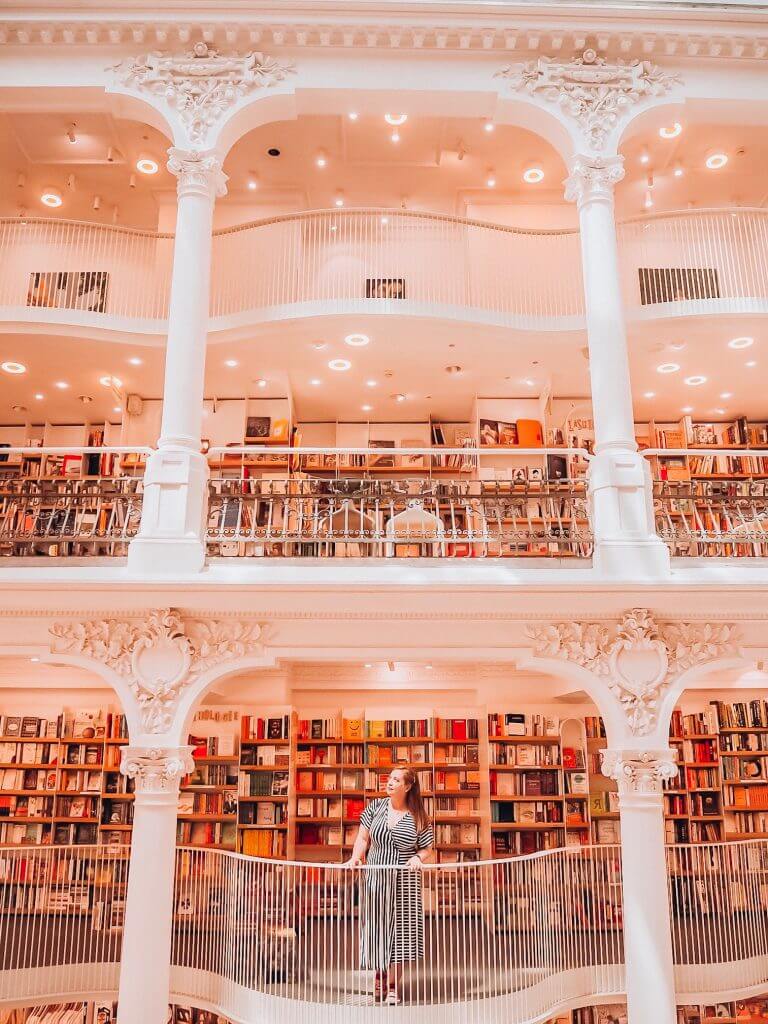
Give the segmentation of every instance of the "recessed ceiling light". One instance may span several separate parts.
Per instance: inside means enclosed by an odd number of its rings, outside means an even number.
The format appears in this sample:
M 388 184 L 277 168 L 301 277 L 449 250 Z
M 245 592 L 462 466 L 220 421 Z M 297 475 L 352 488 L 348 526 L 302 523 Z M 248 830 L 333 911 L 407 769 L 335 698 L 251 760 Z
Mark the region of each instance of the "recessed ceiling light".
M 316 378 L 310 380 L 310 385 L 314 386 L 318 386 L 321 384 L 321 380 Z
M 132 357 L 128 359 L 129 364 L 136 366 L 142 365 L 142 359 L 136 357 Z
M 58 381 L 54 383 L 56 388 L 63 390 L 68 389 L 69 385 L 67 382 L 63 381 Z
M 369 669 L 373 667 L 372 664 L 373 663 L 365 663 L 364 666 L 367 669 Z
M 659 130 L 659 136 L 665 139 L 672 139 L 678 136 L 682 131 L 682 126 L 680 122 L 674 122 L 668 125 L 662 126 Z
M 725 413 L 725 409 L 720 408 L 716 408 L 715 410 L 714 408 L 714 412 L 719 415 L 724 415 Z
M 391 397 L 397 402 L 404 402 L 406 399 L 406 395 L 401 393 L 399 393 L 392 396 Z
M 99 378 L 99 383 L 103 386 L 108 388 L 111 387 L 120 388 L 122 385 L 122 381 L 117 377 L 109 375 L 106 375 Z
M 348 116 L 351 121 L 355 121 L 357 120 L 359 116 L 357 112 L 351 111 L 353 112 L 349 112 Z
M 650 156 L 647 150 L 643 149 L 640 154 L 639 160 L 641 164 L 647 165 L 650 160 Z
M 720 152 L 710 154 L 705 161 L 707 169 L 714 169 L 712 170 L 720 169 L 726 165 L 728 161 L 728 157 L 727 154 Z
M 37 400 L 44 400 L 44 394 L 42 393 L 36 393 L 33 397 Z
M 726 400 L 731 398 L 733 393 L 727 392 L 724 393 L 721 393 L 719 397 L 722 399 Z
M 373 410 L 373 406 L 372 406 L 368 404 L 365 404 L 361 406 L 362 411 L 367 412 L 369 412 Z
M 740 349 L 750 347 L 754 342 L 754 338 L 747 336 L 732 338 L 728 343 L 728 347 L 735 349 Z
M 40 198 L 42 203 L 47 206 L 53 208 L 59 208 L 63 203 L 63 199 L 61 194 L 58 190 L 52 189 L 45 189 Z
M 523 174 L 523 180 L 527 183 L 534 184 L 541 182 L 544 178 L 544 171 L 539 167 L 528 167 Z
M 71 123 L 66 133 L 66 136 L 69 142 L 69 143 L 73 145 L 77 143 L 77 138 L 75 133 L 76 123 Z
M 232 359 L 225 360 L 225 366 L 231 368 L 236 368 L 239 364 L 238 360 Z
M 673 169 L 673 173 L 675 177 L 682 177 L 684 173 L 684 169 L 680 163 L 675 164 Z
M 341 358 L 330 360 L 327 365 L 330 369 L 339 372 L 343 372 L 349 370 L 351 367 L 351 363 L 349 360 Z
M 153 175 L 159 171 L 159 164 L 154 158 L 143 156 L 136 161 L 136 169 L 141 173 L 148 175 Z
M 682 407 L 681 411 L 684 413 L 692 413 L 693 411 L 693 407 L 691 406 L 684 406 L 686 407 Z
M 315 159 L 316 166 L 319 168 L 325 168 L 327 165 L 327 158 L 326 154 L 321 150 L 317 155 Z
M 674 343 L 670 343 L 669 348 L 674 351 L 683 351 L 686 347 L 686 343 L 682 342 L 678 342 Z
M 489 188 L 494 188 L 496 185 L 496 179 L 494 173 L 490 170 L 486 179 L 486 186 Z
M 257 190 L 258 184 L 255 178 L 249 178 L 247 185 L 248 190 Z
M 354 333 L 345 337 L 345 343 L 353 347 L 363 347 L 369 344 L 370 338 L 366 335 L 359 333 Z
M 751 368 L 755 367 L 758 363 L 754 360 L 750 360 L 745 363 L 745 367 Z
M 644 397 L 648 399 L 655 397 L 655 392 L 651 391 L 649 391 L 644 393 Z
M 691 386 L 697 386 L 702 384 L 707 381 L 707 377 L 702 375 L 694 375 L 685 378 L 684 381 L 685 384 Z
M 523 380 L 524 384 L 529 387 L 534 387 L 535 385 L 535 381 L 529 378 L 527 378 Z
M 30 658 L 30 662 L 36 663 L 40 662 L 40 658 L 37 656 L 33 656 L 31 657 Z
M 489 133 L 493 132 L 495 130 L 495 126 L 492 122 L 488 121 L 484 125 L 484 130 Z
M 408 113 L 391 114 L 387 112 L 384 116 L 385 121 L 392 126 L 399 126 L 403 124 L 408 120 Z
M 117 406 L 113 407 L 113 412 L 117 413 L 121 413 L 122 411 L 122 407 L 120 406 Z
M 445 367 L 445 371 L 450 375 L 456 375 L 462 373 L 462 366 L 453 364 Z
M 317 341 L 312 342 L 312 347 L 317 350 L 322 350 L 327 347 L 327 343 L 318 339 Z
M 390 138 L 393 143 L 399 143 L 400 139 L 400 135 L 398 131 L 394 130 L 391 134 Z
M 344 207 L 344 197 L 340 194 L 335 197 L 335 207 Z
M 664 363 L 657 366 L 657 372 L 664 374 L 672 373 L 676 372 L 680 370 L 679 364 L 675 363 Z
M 377 386 L 377 381 L 373 379 L 370 379 L 365 382 L 367 386 L 372 388 Z
M 268 381 L 262 378 L 256 379 L 256 386 L 261 389 L 266 388 Z
M 26 372 L 27 367 L 19 362 L 7 361 L 0 364 L 0 368 L 5 372 L 13 375 L 22 374 Z

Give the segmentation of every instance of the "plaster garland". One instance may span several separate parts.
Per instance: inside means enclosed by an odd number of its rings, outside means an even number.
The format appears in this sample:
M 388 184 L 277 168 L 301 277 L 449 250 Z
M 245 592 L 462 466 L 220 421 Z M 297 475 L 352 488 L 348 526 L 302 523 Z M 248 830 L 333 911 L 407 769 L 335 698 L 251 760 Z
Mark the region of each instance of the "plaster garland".
M 618 125 L 630 108 L 645 100 L 663 95 L 681 80 L 676 76 L 667 74 L 649 61 L 639 60 L 609 63 L 593 49 L 585 49 L 581 55 L 565 63 L 545 56 L 521 66 L 509 65 L 495 74 L 506 79 L 512 87 L 556 105 L 576 123 L 588 147 L 595 151 L 604 149 L 608 136 Z
M 122 749 L 120 768 L 121 772 L 135 781 L 136 792 L 153 794 L 166 793 L 175 793 L 182 778 L 194 771 L 194 760 L 189 746 L 176 748 L 126 747 Z
M 661 794 L 665 782 L 674 779 L 678 773 L 677 755 L 674 749 L 637 751 L 633 750 L 618 750 L 609 748 L 600 751 L 602 774 L 618 782 L 620 792 L 647 794 Z
M 643 607 L 626 611 L 617 625 L 609 626 L 594 622 L 563 622 L 529 627 L 528 634 L 534 641 L 534 655 L 574 662 L 607 681 L 610 690 L 621 703 L 631 733 L 640 736 L 650 734 L 657 725 L 660 701 L 674 679 L 689 668 L 721 657 L 737 655 L 737 629 L 731 624 L 720 624 L 685 622 L 657 624 L 651 611 Z
M 245 95 L 256 90 L 274 87 L 296 71 L 290 62 L 281 62 L 261 52 L 226 56 L 202 41 L 195 44 L 192 50 L 182 55 L 153 52 L 121 62 L 113 69 L 119 81 L 128 86 L 157 97 L 177 112 L 191 144 L 204 146 L 212 129 L 224 119 L 228 111 Z
M 263 627 L 258 623 L 238 620 L 182 619 L 176 609 L 152 609 L 144 619 L 105 619 L 56 623 L 50 628 L 52 652 L 80 654 L 109 666 L 120 676 L 126 678 L 139 707 L 143 729 L 148 733 L 161 734 L 170 728 L 176 707 L 183 692 L 202 673 L 224 661 L 263 651 L 262 637 Z

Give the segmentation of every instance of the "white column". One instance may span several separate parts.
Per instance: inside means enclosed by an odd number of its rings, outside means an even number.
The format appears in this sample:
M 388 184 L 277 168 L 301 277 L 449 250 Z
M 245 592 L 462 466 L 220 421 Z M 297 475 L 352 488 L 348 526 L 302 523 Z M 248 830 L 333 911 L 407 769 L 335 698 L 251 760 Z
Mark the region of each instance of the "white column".
M 669 574 L 669 551 L 655 534 L 651 476 L 647 461 L 638 454 L 634 433 L 633 412 L 626 334 L 622 301 L 614 211 L 614 187 L 623 177 L 623 157 L 576 156 L 566 186 L 566 198 L 578 204 L 595 435 L 595 459 L 590 463 L 589 482 L 595 537 L 594 566 L 605 575 L 628 577 L 652 577 Z
M 618 781 L 621 833 L 624 939 L 628 1024 L 676 1024 L 675 990 L 665 850 L 662 783 L 678 774 L 674 750 L 616 750 L 610 748 L 601 752 L 603 774 Z
M 128 568 L 139 575 L 196 572 L 204 565 L 207 502 L 208 462 L 200 452 L 207 330 L 208 326 L 213 209 L 216 197 L 226 193 L 220 159 L 214 151 L 191 152 L 169 149 L 168 169 L 178 177 L 178 202 L 166 354 L 162 423 L 157 452 L 148 457 L 144 481 L 144 496 L 140 532 L 129 547 Z
M 194 769 L 190 747 L 160 748 L 125 747 L 122 754 L 121 771 L 135 781 L 134 817 L 121 964 L 118 1013 L 121 1024 L 166 1024 L 170 985 L 170 961 L 173 915 L 173 894 L 178 798 L 180 779 Z

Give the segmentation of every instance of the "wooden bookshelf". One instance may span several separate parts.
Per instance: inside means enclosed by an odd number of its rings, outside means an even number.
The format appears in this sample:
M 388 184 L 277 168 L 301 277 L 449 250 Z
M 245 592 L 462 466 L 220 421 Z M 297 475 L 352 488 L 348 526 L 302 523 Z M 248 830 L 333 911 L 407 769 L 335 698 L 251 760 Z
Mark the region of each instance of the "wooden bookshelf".
M 237 798 L 239 764 L 241 760 L 240 741 L 240 712 L 230 709 L 202 709 L 196 713 L 188 739 L 195 765 L 192 774 L 183 779 L 180 787 L 177 820 L 177 843 L 184 846 L 207 847 L 230 850 L 237 850 L 238 803 Z

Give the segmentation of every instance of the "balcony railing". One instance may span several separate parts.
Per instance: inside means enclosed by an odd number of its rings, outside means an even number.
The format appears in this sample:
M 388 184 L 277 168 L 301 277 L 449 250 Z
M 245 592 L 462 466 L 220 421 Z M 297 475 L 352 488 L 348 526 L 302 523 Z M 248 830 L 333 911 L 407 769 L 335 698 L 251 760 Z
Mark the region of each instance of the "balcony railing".
M 210 555 L 273 557 L 537 557 L 589 558 L 592 551 L 592 533 L 588 516 L 585 480 L 546 480 L 546 454 L 552 451 L 573 461 L 588 459 L 588 453 L 580 449 L 441 449 L 439 455 L 431 448 L 254 448 L 213 448 L 209 504 L 208 549 Z M 536 470 L 524 468 L 527 461 L 539 463 Z M 270 467 L 291 470 L 291 474 L 270 471 Z
M 313 1019 L 353 1024 L 377 1012 L 376 972 L 388 959 L 388 922 L 401 913 L 410 920 L 419 956 L 403 961 L 398 988 L 402 1020 L 441 1022 L 535 1021 L 562 1008 L 621 998 L 624 988 L 621 858 L 617 846 L 566 848 L 502 861 L 430 865 L 414 875 L 408 868 L 369 867 L 266 861 L 213 849 L 178 849 L 173 901 L 172 998 L 210 1007 L 236 1019 L 278 1019 L 288 1024 L 304 1022 L 310 1005 Z M 127 848 L 105 846 L 45 847 L 6 848 L 0 856 L 0 1005 L 114 994 L 117 988 L 129 861 Z M 714 1002 L 765 990 L 768 977 L 768 844 L 766 840 L 667 848 L 668 881 L 678 1002 Z

